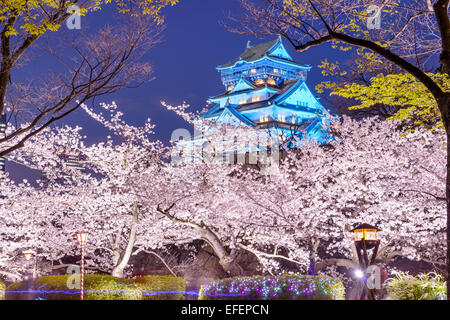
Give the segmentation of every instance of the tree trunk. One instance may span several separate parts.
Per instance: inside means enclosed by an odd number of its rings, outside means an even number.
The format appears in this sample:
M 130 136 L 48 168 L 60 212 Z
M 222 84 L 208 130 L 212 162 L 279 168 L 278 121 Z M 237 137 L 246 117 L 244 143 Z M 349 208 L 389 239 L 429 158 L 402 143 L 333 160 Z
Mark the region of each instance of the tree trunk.
M 231 255 L 226 255 L 219 258 L 219 264 L 221 265 L 225 272 L 231 276 L 229 277 L 242 276 L 243 274 L 243 270 L 241 266 L 236 262 L 234 257 Z
M 132 222 L 130 230 L 130 233 L 127 245 L 122 254 L 120 260 L 116 266 L 112 269 L 111 275 L 116 277 L 123 278 L 124 276 L 124 270 L 128 264 L 136 239 L 136 229 L 138 221 L 139 211 L 138 203 L 135 203 L 133 211 Z
M 183 225 L 186 225 L 191 227 L 198 231 L 202 236 L 201 238 L 208 243 L 213 250 L 215 255 L 219 259 L 219 263 L 222 267 L 226 273 L 228 273 L 231 277 L 235 276 L 239 276 L 243 274 L 243 270 L 240 265 L 236 262 L 235 255 L 235 250 L 232 250 L 232 252 L 230 255 L 222 242 L 216 234 L 205 225 L 191 222 L 176 218 L 169 213 L 171 208 L 175 206 L 174 202 L 170 207 L 164 210 L 158 206 L 157 211 L 163 214 L 171 220 Z
M 316 274 L 315 267 L 315 260 L 311 258 L 309 260 L 309 264 L 308 273 L 309 275 L 314 276 Z
M 218 237 L 208 228 L 203 228 L 199 230 L 203 235 L 203 237 L 208 243 L 212 248 L 215 254 L 219 260 L 219 263 L 227 274 L 231 277 L 243 275 L 243 271 L 240 265 L 236 262 L 235 253 L 229 254 Z
M 243 270 L 241 266 L 236 262 L 234 249 L 230 255 L 222 242 L 214 232 L 207 227 L 194 224 L 190 225 L 195 228 L 202 234 L 202 238 L 210 245 L 218 259 L 219 259 L 219 263 L 227 274 L 231 277 L 243 275 Z
M 10 72 L 11 70 L 8 62 L 2 62 L 0 68 L 0 117 L 2 116 L 4 112 L 5 100 L 10 78 Z
M 316 273 L 316 269 L 315 264 L 317 257 L 317 253 L 320 242 L 320 239 L 315 238 L 313 237 L 310 242 L 309 245 L 309 262 L 308 274 L 312 276 L 314 276 Z

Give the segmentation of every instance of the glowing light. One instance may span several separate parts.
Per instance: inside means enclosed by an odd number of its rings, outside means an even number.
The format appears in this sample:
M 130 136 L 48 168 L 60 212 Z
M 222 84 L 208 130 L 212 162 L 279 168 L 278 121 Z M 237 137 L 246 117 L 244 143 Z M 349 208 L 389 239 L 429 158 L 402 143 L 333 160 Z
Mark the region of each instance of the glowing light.
M 252 102 L 257 102 L 261 100 L 260 96 L 253 96 L 252 98 Z
M 260 299 L 277 299 L 282 295 L 288 294 L 294 297 L 312 297 L 319 293 L 332 297 L 332 299 L 338 299 L 340 294 L 336 280 L 334 279 L 321 278 L 320 280 L 308 277 L 298 278 L 289 276 L 267 277 L 261 277 L 255 276 L 229 280 L 220 280 L 204 286 L 202 291 L 202 295 L 214 296 L 223 293 L 241 294 L 242 295 Z
M 87 240 L 87 233 L 83 232 L 79 232 L 78 234 L 77 232 L 77 239 L 80 246 L 84 246 L 86 244 Z
M 239 104 L 245 104 L 247 101 L 247 99 L 243 98 L 242 97 L 239 101 Z
M 274 79 L 272 78 L 268 78 L 267 81 L 268 84 L 272 85 L 276 85 L 276 83 Z
M 35 254 L 34 251 L 31 250 L 27 250 L 23 252 L 24 255 L 26 260 L 29 261 L 34 254 Z
M 361 278 L 365 275 L 364 274 L 361 270 L 356 270 L 355 273 L 354 273 L 357 278 Z
M 381 231 L 379 229 L 373 226 L 367 224 L 363 224 L 351 230 L 352 231 L 354 232 L 355 240 L 356 241 L 366 240 L 367 241 L 376 241 L 378 240 L 377 235 L 377 231 Z
M 50 293 L 59 294 L 76 295 L 80 294 L 80 291 L 74 290 L 44 290 L 8 290 L 4 293 L 31 293 L 46 294 Z M 140 291 L 142 295 L 153 296 L 163 294 L 178 294 L 195 295 L 199 295 L 199 291 L 156 291 L 144 290 Z M 98 294 L 111 293 L 115 293 L 121 295 L 129 293 L 133 294 L 137 292 L 133 290 L 124 290 L 84 290 L 85 293 L 94 293 Z M 214 294 L 204 293 L 206 295 L 213 297 L 223 296 L 224 297 L 229 297 L 246 296 L 246 294 L 242 294 L 238 293 L 235 294 L 231 293 L 218 293 Z M 29 279 L 26 276 L 25 279 Z
M 258 79 L 255 81 L 255 85 L 261 85 L 265 84 L 265 83 L 264 79 Z

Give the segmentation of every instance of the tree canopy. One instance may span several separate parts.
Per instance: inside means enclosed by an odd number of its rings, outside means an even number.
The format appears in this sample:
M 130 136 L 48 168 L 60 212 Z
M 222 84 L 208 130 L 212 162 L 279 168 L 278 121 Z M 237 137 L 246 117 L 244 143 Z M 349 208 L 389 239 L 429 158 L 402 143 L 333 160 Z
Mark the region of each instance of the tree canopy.
M 354 83 L 346 84 L 342 87 L 336 87 L 330 94 L 335 95 L 356 100 L 359 104 L 350 107 L 350 109 L 365 109 L 370 108 L 377 104 L 381 104 L 399 107 L 397 112 L 387 119 L 407 122 L 407 126 L 411 129 L 420 125 L 430 129 L 444 128 L 436 101 L 426 87 L 415 79 L 411 74 L 403 73 L 397 74 L 380 74 L 370 79 L 370 84 L 364 84 Z M 450 84 L 449 77 L 445 74 L 436 74 L 428 73 L 428 76 L 438 83 L 446 91 L 450 90 Z
M 0 20 L 4 26 L 4 36 L 8 37 L 13 35 L 17 36 L 21 30 L 33 36 L 38 36 L 48 31 L 56 31 L 62 22 L 61 17 L 67 17 L 70 13 L 70 8 L 75 5 L 80 8 L 79 14 L 84 15 L 89 12 L 100 10 L 105 5 L 115 2 L 118 11 L 122 13 L 128 13 L 134 15 L 151 15 L 158 24 L 164 21 L 161 11 L 165 6 L 172 6 L 178 3 L 178 0 L 102 0 L 84 1 L 74 0 L 70 1 L 44 0 L 5 0 L 0 3 Z

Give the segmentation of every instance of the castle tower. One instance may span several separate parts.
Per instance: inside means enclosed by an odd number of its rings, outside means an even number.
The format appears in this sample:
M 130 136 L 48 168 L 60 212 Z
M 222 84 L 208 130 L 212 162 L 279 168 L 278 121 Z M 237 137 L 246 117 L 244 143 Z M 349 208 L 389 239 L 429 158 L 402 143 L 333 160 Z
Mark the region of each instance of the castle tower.
M 202 114 L 202 118 L 215 121 L 219 123 L 234 123 L 238 125 L 251 126 L 263 129 L 275 128 L 282 131 L 286 134 L 294 132 L 305 132 L 310 139 L 315 139 L 322 143 L 327 135 L 323 128 L 324 117 L 328 112 L 311 92 L 306 84 L 307 74 L 312 66 L 300 64 L 294 61 L 287 51 L 280 37 L 276 40 L 252 46 L 248 43 L 246 49 L 240 56 L 228 63 L 217 67 L 221 75 L 222 82 L 226 91 L 208 99 L 213 105 L 207 112 Z
M 277 138 L 279 146 L 283 145 L 285 150 L 287 145 L 304 137 L 324 144 L 328 139 L 326 110 L 312 93 L 306 84 L 307 74 L 312 66 L 300 64 L 294 61 L 285 48 L 280 37 L 272 41 L 251 46 L 250 41 L 241 55 L 230 62 L 216 68 L 220 73 L 225 90 L 223 93 L 210 97 L 208 101 L 212 104 L 209 110 L 199 115 L 195 127 L 201 127 L 201 133 L 187 144 L 186 141 L 179 144 L 181 146 L 189 145 L 195 148 L 205 146 L 205 139 L 203 138 L 208 131 L 208 126 L 201 123 L 215 122 L 219 127 L 223 124 L 229 126 L 250 127 L 261 133 Z M 234 153 L 247 153 L 248 150 L 235 150 Z M 264 149 L 263 145 L 258 143 L 259 150 Z M 231 153 L 228 149 L 225 153 Z

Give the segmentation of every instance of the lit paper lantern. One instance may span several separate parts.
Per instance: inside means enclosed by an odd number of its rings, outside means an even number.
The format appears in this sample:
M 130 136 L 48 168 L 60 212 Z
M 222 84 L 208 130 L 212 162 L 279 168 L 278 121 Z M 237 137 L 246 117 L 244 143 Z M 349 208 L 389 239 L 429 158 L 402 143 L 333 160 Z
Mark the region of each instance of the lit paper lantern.
M 364 223 L 352 229 L 351 232 L 354 232 L 355 242 L 360 242 L 364 241 L 367 249 L 369 249 L 375 246 L 378 241 L 377 232 L 381 230 L 371 225 L 367 224 Z
M 77 232 L 77 239 L 80 246 L 84 246 L 86 244 L 87 240 L 87 233 L 83 232 L 79 232 L 78 234 Z

